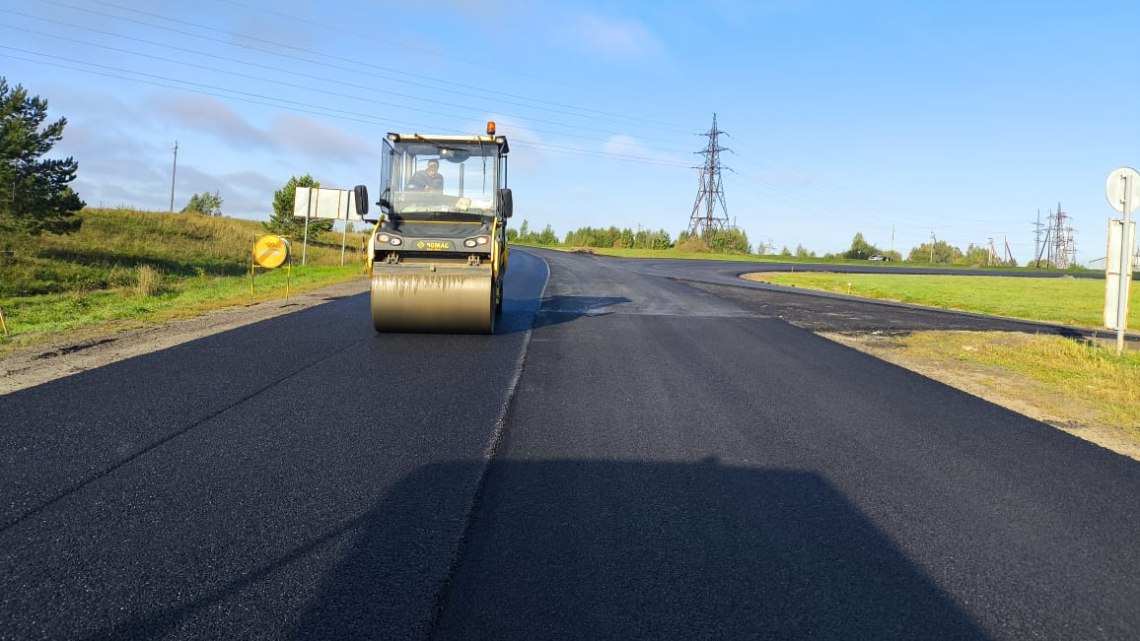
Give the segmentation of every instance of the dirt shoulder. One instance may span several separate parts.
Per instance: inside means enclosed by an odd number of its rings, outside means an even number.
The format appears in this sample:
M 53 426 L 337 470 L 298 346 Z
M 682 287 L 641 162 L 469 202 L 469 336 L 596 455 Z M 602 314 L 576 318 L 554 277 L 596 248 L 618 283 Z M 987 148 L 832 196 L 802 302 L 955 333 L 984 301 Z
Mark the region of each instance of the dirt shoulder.
M 26 347 L 18 347 L 0 356 L 0 395 L 6 394 L 129 358 L 157 351 L 206 336 L 226 331 L 277 316 L 303 310 L 335 299 L 368 291 L 367 280 L 358 279 L 291 296 L 287 301 L 283 299 L 215 310 L 196 317 L 140 327 L 135 324 L 114 324 Z

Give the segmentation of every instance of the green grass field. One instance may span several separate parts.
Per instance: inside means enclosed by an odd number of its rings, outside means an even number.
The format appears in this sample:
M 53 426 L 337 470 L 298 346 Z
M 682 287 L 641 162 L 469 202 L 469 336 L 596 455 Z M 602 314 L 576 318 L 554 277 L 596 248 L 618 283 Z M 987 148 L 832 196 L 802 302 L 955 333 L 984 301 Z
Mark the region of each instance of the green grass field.
M 81 213 L 83 225 L 78 233 L 61 236 L 0 236 L 0 306 L 10 335 L 3 342 L 24 342 L 49 335 L 119 321 L 157 322 L 222 306 L 283 296 L 287 286 L 294 292 L 360 277 L 360 234 L 348 234 L 345 267 L 341 267 L 341 233 L 334 233 L 310 241 L 302 267 L 302 242 L 292 242 L 292 271 L 256 269 L 251 293 L 250 265 L 254 240 L 265 232 L 260 222 L 202 215 L 157 213 L 128 210 L 85 209 Z
M 750 277 L 764 282 L 922 305 L 1024 319 L 1095 328 L 1103 327 L 1103 314 L 1105 299 L 1105 284 L 1103 280 L 1064 277 L 1050 278 L 1030 278 L 991 276 L 943 276 L 939 275 L 804 273 L 771 273 L 757 274 Z M 1129 307 L 1129 329 L 1140 329 L 1140 300 L 1134 284 Z

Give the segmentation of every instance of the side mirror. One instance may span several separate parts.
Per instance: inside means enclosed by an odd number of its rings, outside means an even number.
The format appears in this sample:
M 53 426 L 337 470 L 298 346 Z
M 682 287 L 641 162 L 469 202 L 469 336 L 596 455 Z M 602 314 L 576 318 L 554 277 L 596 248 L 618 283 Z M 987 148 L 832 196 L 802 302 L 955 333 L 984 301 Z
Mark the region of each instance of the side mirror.
M 358 185 L 353 188 L 353 191 L 355 202 L 356 215 L 363 218 L 368 213 L 369 205 L 368 191 L 366 185 Z
M 505 218 L 511 218 L 513 214 L 513 198 L 511 189 L 505 188 L 500 190 L 501 209 Z

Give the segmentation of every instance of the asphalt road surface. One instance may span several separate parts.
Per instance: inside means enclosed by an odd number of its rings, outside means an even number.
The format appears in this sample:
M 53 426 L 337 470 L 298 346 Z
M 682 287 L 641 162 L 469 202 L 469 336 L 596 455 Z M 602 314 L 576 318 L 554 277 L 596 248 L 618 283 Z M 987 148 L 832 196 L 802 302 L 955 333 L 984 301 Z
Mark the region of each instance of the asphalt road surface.
M 512 253 L 504 317 L 495 336 L 375 335 L 365 296 L 354 296 L 0 397 L 0 639 L 953 639 L 1140 639 L 1140 464 L 983 401 L 820 338 L 809 329 L 865 331 L 939 328 L 1020 329 L 1026 325 L 740 285 L 728 265 L 642 263 L 537 251 Z

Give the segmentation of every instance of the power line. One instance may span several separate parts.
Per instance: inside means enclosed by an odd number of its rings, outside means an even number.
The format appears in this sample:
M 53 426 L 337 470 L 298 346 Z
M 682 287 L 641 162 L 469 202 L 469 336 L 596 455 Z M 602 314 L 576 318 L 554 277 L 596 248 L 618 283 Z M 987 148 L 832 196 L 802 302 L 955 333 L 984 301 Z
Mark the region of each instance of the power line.
M 199 29 L 263 43 L 274 47 L 353 65 L 359 68 L 352 68 L 242 43 L 186 31 L 110 13 L 103 12 L 54 0 L 39 0 L 40 2 L 87 12 L 92 14 L 221 44 L 238 47 L 296 61 L 357 73 L 361 67 L 374 73 L 380 71 L 379 77 L 403 84 L 456 93 L 461 89 L 468 95 L 475 92 L 500 102 L 583 118 L 587 117 L 578 112 L 591 112 L 617 121 L 640 122 L 660 128 L 655 122 L 626 115 L 561 104 L 488 89 L 484 87 L 424 76 L 417 76 L 418 80 L 409 79 L 406 71 L 340 56 L 311 51 L 302 47 L 251 36 L 239 35 L 226 30 L 97 0 L 87 0 L 92 3 Z M 562 110 L 538 106 L 532 103 L 541 103 L 562 107 Z M 50 22 L 58 22 L 17 12 L 9 12 Z M 669 125 L 664 127 L 672 131 L 680 131 L 675 125 Z M 532 104 L 514 102 L 513 100 L 525 100 Z M 502 97 L 512 98 L 512 101 L 503 101 Z M 74 28 L 87 29 L 71 25 L 66 25 Z
M 281 108 L 300 113 L 306 113 L 341 120 L 380 126 L 406 125 L 407 129 L 418 129 L 421 124 L 379 118 L 366 114 L 284 99 L 266 95 L 180 80 L 56 56 L 0 45 L 0 49 L 4 49 L 86 65 L 123 73 L 140 75 L 145 78 L 134 78 L 105 71 L 94 70 L 60 63 L 17 56 L 0 52 L 0 56 L 40 64 L 96 75 L 194 93 L 207 95 L 260 105 Z M 610 152 L 585 150 L 555 145 L 522 141 L 515 141 L 514 146 L 547 150 L 574 155 L 607 158 L 624 161 L 678 168 L 687 167 L 683 163 Z M 443 133 L 464 134 L 464 130 L 441 128 Z M 189 88 L 171 83 L 183 83 L 196 88 Z
M 574 89 L 592 91 L 597 88 L 562 81 L 548 76 L 540 76 L 502 69 L 490 66 L 482 59 L 477 63 L 472 63 L 468 58 L 449 56 L 430 49 L 416 47 L 379 38 L 396 46 L 413 49 L 422 53 L 473 66 L 484 72 L 490 70 L 568 87 Z M 576 107 L 562 103 L 504 92 L 496 92 L 498 95 L 540 103 L 577 109 L 581 111 L 600 115 L 616 117 L 633 122 L 639 122 L 676 133 L 688 133 L 687 129 L 682 128 L 675 124 L 651 119 L 582 107 Z M 289 19 L 307 26 L 318 26 L 340 35 L 356 35 L 363 38 L 378 39 L 374 32 L 358 32 L 346 31 L 343 25 L 322 23 L 314 20 L 310 17 L 301 17 L 259 6 L 233 0 L 215 0 L 220 2 Z
M 267 77 L 241 73 L 131 50 L 10 25 L 0 25 L 15 30 L 43 37 L 48 37 L 158 61 L 235 77 L 263 81 Z M 457 114 L 387 101 L 309 85 L 300 85 L 290 79 L 292 88 L 351 99 L 373 105 L 381 105 L 452 118 L 461 118 Z M 96 30 L 91 31 L 119 37 L 146 44 L 175 50 L 270 71 L 279 72 L 280 67 L 256 63 L 128 36 L 119 36 Z M 375 88 L 355 85 L 360 88 L 386 97 L 391 96 L 426 102 L 434 106 L 451 107 L 468 111 L 486 113 L 486 110 L 466 104 L 447 102 Z M 548 124 L 580 132 L 581 127 L 571 124 L 508 112 L 496 112 L 501 116 Z M 289 76 L 328 81 L 326 77 L 292 70 Z M 602 130 L 591 126 L 590 132 L 623 136 L 624 132 Z M 568 135 L 564 132 L 527 127 L 533 131 L 555 135 Z M 671 142 L 661 139 L 639 136 L 640 139 Z M 79 27 L 56 21 L 49 21 L 75 28 Z

